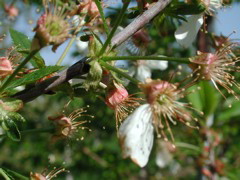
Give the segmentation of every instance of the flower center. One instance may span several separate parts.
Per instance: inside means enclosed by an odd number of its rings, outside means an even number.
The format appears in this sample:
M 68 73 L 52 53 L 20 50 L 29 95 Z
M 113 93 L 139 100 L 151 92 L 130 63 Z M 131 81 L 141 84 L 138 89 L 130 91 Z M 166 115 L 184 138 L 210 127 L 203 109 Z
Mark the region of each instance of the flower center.
M 46 28 L 47 28 L 50 35 L 52 36 L 56 36 L 60 34 L 61 30 L 61 28 L 58 22 L 48 22 L 50 23 L 46 24 Z

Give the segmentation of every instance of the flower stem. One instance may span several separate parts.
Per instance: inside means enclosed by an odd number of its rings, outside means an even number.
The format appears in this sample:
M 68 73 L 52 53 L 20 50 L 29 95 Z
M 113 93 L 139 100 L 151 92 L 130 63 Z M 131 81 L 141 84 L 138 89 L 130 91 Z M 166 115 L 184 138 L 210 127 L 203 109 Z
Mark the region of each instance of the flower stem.
M 167 57 L 151 56 L 111 56 L 113 57 L 109 56 L 104 56 L 100 58 L 104 61 L 124 60 L 161 60 L 172 61 L 180 63 L 190 63 L 189 58 L 183 58 Z
M 94 0 L 98 8 L 101 18 L 103 21 L 103 26 L 107 34 L 109 34 L 109 28 L 106 21 L 103 10 L 101 4 L 99 0 Z
M 101 56 L 103 54 L 110 43 L 113 36 L 117 29 L 119 25 L 122 21 L 123 18 L 125 14 L 126 9 L 127 9 L 130 2 L 131 1 L 128 1 L 124 3 L 119 15 L 117 18 L 113 28 L 107 38 L 107 39 L 104 44 L 98 55 L 99 56 Z
M 124 72 L 120 70 L 120 69 L 110 65 L 110 64 L 107 63 L 103 61 L 100 61 L 100 64 L 107 69 L 111 71 L 115 72 L 119 74 L 125 78 L 129 80 L 133 83 L 137 85 L 141 82 L 136 79 L 130 76 Z
M 29 61 L 39 50 L 40 49 L 31 51 L 29 55 L 22 61 L 20 65 L 19 64 L 13 73 L 12 73 L 2 85 L 0 88 L 0 92 L 1 94 L 4 90 L 14 78 L 17 74 Z
M 22 135 L 34 133 L 48 133 L 52 132 L 55 128 L 53 127 L 49 127 L 47 128 L 42 128 L 32 129 L 20 131 L 20 132 Z
M 77 37 L 73 37 L 73 39 L 72 37 L 64 51 L 58 60 L 56 64 L 58 66 L 60 66 L 64 59 L 71 47 L 76 38 Z

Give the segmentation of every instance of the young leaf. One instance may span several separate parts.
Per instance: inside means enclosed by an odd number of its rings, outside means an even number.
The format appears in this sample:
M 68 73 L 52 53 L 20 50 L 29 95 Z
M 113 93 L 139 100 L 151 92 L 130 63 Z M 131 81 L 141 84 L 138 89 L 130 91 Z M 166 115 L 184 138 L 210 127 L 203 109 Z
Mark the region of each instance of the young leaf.
M 17 126 L 15 122 L 10 119 L 6 120 L 8 121 L 3 121 L 2 124 L 3 129 L 5 130 L 7 135 L 11 140 L 16 141 L 20 141 L 21 137 L 20 131 L 19 131 Z
M 42 78 L 59 70 L 62 69 L 62 66 L 49 66 L 42 68 L 33 72 L 29 74 L 24 75 L 23 77 L 14 81 L 9 85 L 7 89 L 13 88 L 19 86 L 28 84 L 33 83 L 38 80 Z
M 218 94 L 215 89 L 210 83 L 206 81 L 202 81 L 197 85 L 192 87 L 190 90 L 194 90 L 196 91 L 192 93 L 187 96 L 188 100 L 192 103 L 193 107 L 199 110 L 204 112 L 205 116 L 211 115 L 215 110 L 218 102 L 219 101 L 219 97 Z M 200 88 L 200 90 L 197 90 L 198 85 Z
M 13 29 L 10 29 L 10 34 L 14 44 L 17 48 L 17 50 L 25 56 L 27 56 L 29 54 L 31 45 L 31 42 L 26 35 Z M 31 61 L 30 59 L 31 64 L 36 68 L 40 68 L 45 67 L 45 63 L 43 58 L 41 57 L 39 53 L 37 53 Z

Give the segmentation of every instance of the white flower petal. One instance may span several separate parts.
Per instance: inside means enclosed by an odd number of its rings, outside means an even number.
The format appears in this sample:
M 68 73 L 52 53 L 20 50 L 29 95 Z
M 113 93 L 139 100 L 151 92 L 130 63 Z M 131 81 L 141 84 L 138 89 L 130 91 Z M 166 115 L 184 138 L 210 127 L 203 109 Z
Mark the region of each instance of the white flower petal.
M 155 70 L 159 70 L 157 69 L 162 70 L 163 70 L 167 69 L 168 65 L 168 61 L 158 60 L 147 60 L 146 63 L 147 61 L 147 65 L 150 69 Z
M 85 42 L 80 40 L 76 40 L 76 45 L 79 53 L 81 53 L 83 55 L 87 55 L 88 53 L 88 42 Z
M 189 47 L 192 43 L 196 37 L 197 34 L 199 30 L 203 23 L 203 15 L 201 14 L 197 14 L 199 15 L 192 15 L 187 18 L 187 22 L 183 22 L 181 26 L 179 27 L 178 28 L 175 33 L 175 37 L 178 43 L 184 47 Z
M 121 125 L 119 129 L 119 137 L 123 152 L 123 156 L 124 158 L 129 157 L 133 160 L 132 161 L 141 167 L 143 167 L 147 164 L 151 150 L 153 145 L 154 133 L 154 129 L 152 123 L 152 113 L 149 104 L 145 104 L 138 107 Z
M 139 65 L 136 70 L 136 79 L 137 79 L 142 82 L 145 82 L 146 78 L 151 78 L 151 70 L 148 66 L 144 65 Z

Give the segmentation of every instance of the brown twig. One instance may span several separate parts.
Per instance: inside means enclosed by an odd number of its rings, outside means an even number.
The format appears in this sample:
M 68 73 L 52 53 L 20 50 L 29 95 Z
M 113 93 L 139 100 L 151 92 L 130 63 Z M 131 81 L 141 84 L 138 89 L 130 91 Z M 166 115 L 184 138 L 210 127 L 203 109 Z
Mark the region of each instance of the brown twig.
M 76 76 L 82 75 L 88 73 L 90 66 L 85 62 L 87 58 L 88 57 L 85 57 L 67 69 L 53 77 L 35 85 L 35 86 L 29 89 L 24 90 L 12 96 L 13 97 L 19 99 L 21 99 L 25 103 L 33 100 L 39 96 L 48 92 L 55 87 L 75 77 Z M 122 43 L 130 37 L 136 32 L 140 29 L 152 19 L 166 7 L 171 1 L 172 0 L 160 0 L 153 5 L 149 8 L 149 9 L 139 16 L 133 21 L 124 29 L 113 37 L 111 43 L 112 47 L 116 47 Z

